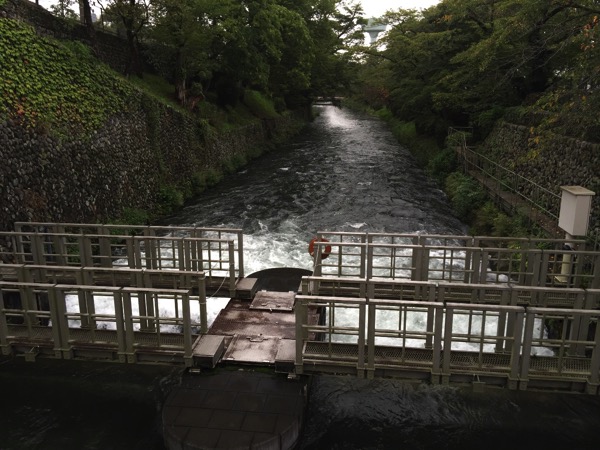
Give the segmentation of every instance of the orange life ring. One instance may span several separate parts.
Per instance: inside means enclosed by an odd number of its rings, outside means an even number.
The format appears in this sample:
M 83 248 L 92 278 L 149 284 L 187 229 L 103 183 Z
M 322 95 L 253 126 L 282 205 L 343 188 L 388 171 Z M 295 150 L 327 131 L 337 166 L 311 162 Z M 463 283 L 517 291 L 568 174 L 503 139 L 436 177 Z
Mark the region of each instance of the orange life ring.
M 311 257 L 314 257 L 315 253 L 315 243 L 318 242 L 330 242 L 326 239 L 322 238 L 314 238 L 310 241 L 308 250 Z M 324 259 L 328 257 L 331 253 L 332 249 L 331 245 L 326 245 L 324 250 L 323 250 L 321 254 L 321 258 Z

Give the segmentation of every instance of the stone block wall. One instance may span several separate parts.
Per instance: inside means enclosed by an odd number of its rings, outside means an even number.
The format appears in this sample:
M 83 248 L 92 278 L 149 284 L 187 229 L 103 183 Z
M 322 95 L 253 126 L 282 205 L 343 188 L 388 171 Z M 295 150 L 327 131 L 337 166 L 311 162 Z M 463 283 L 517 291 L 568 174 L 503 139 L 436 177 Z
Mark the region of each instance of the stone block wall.
M 22 19 L 34 27 L 39 35 L 51 37 L 58 39 L 77 40 L 89 45 L 90 41 L 86 28 L 82 24 L 63 20 L 56 17 L 42 7 L 28 0 L 6 0 L 0 9 L 7 17 Z M 96 29 L 96 37 L 98 46 L 99 58 L 117 72 L 124 73 L 129 59 L 129 50 L 124 39 L 116 35 Z
M 529 127 L 515 124 L 504 121 L 499 121 L 484 143 L 483 153 L 489 155 L 502 165 L 556 194 L 561 194 L 560 186 L 579 185 L 597 193 L 592 202 L 592 212 L 590 222 L 590 230 L 600 229 L 600 144 L 583 141 L 559 135 L 548 133 L 538 136 Z
M 192 117 L 147 97 L 140 100 L 140 107 L 120 116 L 114 117 L 87 139 L 60 140 L 37 128 L 27 128 L 9 121 L 0 121 L 0 230 L 11 230 L 15 221 L 101 222 L 118 217 L 125 207 L 152 210 L 157 206 L 160 186 L 170 185 L 183 191 L 189 188 L 190 180 L 197 174 L 210 169 L 220 170 L 224 162 L 238 156 L 244 157 L 256 146 L 267 145 L 266 126 L 261 122 L 222 134 L 206 134 L 206 127 Z M 280 118 L 278 127 L 281 131 L 289 126 L 293 119 Z

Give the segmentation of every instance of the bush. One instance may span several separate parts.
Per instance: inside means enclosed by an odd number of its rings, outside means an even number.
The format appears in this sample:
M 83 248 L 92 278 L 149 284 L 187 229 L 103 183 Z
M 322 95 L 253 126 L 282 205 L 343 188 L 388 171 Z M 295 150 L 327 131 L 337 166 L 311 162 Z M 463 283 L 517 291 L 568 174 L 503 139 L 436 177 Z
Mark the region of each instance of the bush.
M 245 106 L 252 112 L 252 114 L 260 118 L 275 118 L 279 116 L 272 102 L 264 97 L 260 92 L 253 90 L 248 89 L 244 91 L 243 102 Z
M 469 223 L 474 221 L 475 213 L 485 200 L 485 193 L 479 184 L 472 178 L 455 171 L 446 178 L 446 191 L 451 201 L 454 210 L 462 221 Z
M 173 186 L 167 186 L 169 185 L 160 187 L 158 195 L 158 214 L 163 215 L 168 214 L 183 206 L 184 202 L 184 197 L 183 193 Z
M 458 164 L 455 151 L 451 149 L 444 149 L 444 150 L 434 155 L 427 165 L 427 171 L 431 177 L 437 181 L 441 186 L 449 175 L 457 169 Z

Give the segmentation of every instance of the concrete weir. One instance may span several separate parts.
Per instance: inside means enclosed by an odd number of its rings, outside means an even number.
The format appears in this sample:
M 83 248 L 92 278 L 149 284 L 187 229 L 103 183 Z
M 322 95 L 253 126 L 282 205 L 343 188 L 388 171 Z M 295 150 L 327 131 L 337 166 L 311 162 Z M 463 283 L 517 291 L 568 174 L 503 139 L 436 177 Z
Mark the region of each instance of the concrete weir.
M 294 300 L 302 276 L 309 275 L 310 271 L 299 269 L 269 269 L 254 274 L 243 281 L 253 285 L 250 295 L 231 299 L 215 320 L 208 332 L 194 346 L 194 368 L 188 370 L 182 377 L 181 384 L 172 390 L 163 407 L 162 416 L 164 443 L 169 450 L 190 449 L 250 449 L 285 450 L 294 448 L 300 436 L 306 399 L 306 377 L 288 377 L 294 366 L 295 331 Z

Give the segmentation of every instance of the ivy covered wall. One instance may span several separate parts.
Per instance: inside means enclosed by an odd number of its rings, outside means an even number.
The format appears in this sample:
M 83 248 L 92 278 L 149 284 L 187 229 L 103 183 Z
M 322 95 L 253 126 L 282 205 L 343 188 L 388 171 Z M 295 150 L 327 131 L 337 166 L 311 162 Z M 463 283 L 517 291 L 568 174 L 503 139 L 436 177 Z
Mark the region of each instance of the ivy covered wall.
M 61 43 L 39 36 L 31 25 L 0 14 L 0 162 L 0 230 L 10 230 L 16 221 L 105 222 L 121 218 L 127 210 L 143 210 L 150 217 L 166 213 L 217 180 L 221 173 L 234 169 L 266 147 L 273 131 L 285 134 L 296 122 L 290 117 L 254 121 L 248 125 L 217 133 L 206 121 L 168 104 L 139 89 L 90 55 L 87 47 L 76 42 Z

